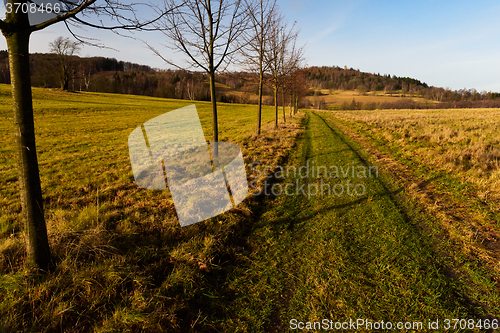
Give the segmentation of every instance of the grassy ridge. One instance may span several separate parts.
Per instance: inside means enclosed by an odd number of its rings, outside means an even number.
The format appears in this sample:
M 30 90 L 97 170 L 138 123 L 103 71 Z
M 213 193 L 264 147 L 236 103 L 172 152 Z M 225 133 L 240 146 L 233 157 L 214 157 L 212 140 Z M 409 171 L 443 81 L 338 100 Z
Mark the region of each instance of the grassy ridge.
M 381 173 L 379 178 L 366 178 L 352 177 L 328 178 L 324 173 L 318 177 L 299 178 L 300 183 L 320 185 L 321 179 L 326 183 L 364 183 L 367 192 L 360 196 L 333 195 L 313 196 L 309 199 L 303 196 L 280 196 L 267 202 L 270 207 L 262 217 L 250 239 L 251 248 L 245 265 L 236 268 L 232 276 L 231 287 L 240 291 L 231 306 L 233 317 L 227 323 L 229 330 L 252 332 L 283 331 L 290 327 L 289 321 L 294 318 L 304 322 L 325 319 L 340 321 L 358 318 L 387 322 L 422 321 L 426 325 L 428 320 L 451 318 L 480 318 L 486 315 L 480 307 L 470 303 L 461 282 L 451 278 L 445 260 L 433 250 L 434 239 L 415 224 L 416 217 L 409 217 L 393 197 L 401 190 Z M 354 145 L 320 114 L 308 113 L 310 117 L 302 150 L 296 154 L 292 162 L 298 167 L 313 162 L 317 166 L 354 166 L 364 168 L 368 166 L 358 147 Z M 292 176 L 281 180 L 281 184 L 295 183 L 298 178 Z

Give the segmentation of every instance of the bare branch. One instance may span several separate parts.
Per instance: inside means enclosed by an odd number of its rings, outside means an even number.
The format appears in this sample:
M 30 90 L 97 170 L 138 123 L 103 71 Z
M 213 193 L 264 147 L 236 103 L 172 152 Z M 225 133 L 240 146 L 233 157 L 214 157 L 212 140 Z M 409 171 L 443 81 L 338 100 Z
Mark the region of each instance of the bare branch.
M 188 67 L 197 67 L 209 72 L 211 67 L 218 72 L 231 63 L 231 56 L 241 48 L 236 42 L 246 28 L 246 18 L 248 14 L 241 5 L 241 0 L 219 0 L 215 2 L 208 0 L 203 1 L 189 0 L 182 2 L 174 0 L 169 0 L 168 7 L 175 8 L 154 26 L 163 31 L 170 41 L 172 48 L 184 53 L 187 57 Z M 160 57 L 166 62 L 173 65 L 172 61 L 168 61 L 164 57 Z
M 64 15 L 59 15 L 52 19 L 36 25 L 33 26 L 32 25 L 30 29 L 32 32 L 44 29 L 45 28 L 56 23 L 72 18 L 76 15 L 92 5 L 92 4 L 96 2 L 96 0 L 88 0 L 86 1 L 85 1 L 74 9 L 63 14 Z

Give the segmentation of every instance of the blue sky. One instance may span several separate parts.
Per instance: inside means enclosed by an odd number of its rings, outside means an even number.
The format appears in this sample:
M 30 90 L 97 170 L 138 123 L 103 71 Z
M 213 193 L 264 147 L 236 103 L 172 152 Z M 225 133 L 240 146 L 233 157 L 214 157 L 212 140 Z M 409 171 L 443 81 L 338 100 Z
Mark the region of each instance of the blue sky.
M 290 23 L 296 21 L 301 30 L 300 42 L 306 46 L 307 65 L 346 66 L 368 72 L 413 77 L 434 86 L 448 87 L 452 89 L 474 88 L 480 91 L 500 91 L 500 16 L 500 3 L 495 1 L 385 1 L 381 0 L 323 1 L 277 0 Z M 164 63 L 140 42 L 118 36 L 110 32 L 88 30 L 80 34 L 100 38 L 102 43 L 117 50 L 84 47 L 80 55 L 85 56 L 101 55 L 148 65 L 159 68 L 167 68 Z M 60 24 L 34 34 L 31 43 L 31 52 L 47 52 L 49 42 L 61 35 L 69 36 L 64 25 Z M 156 33 L 142 33 L 135 36 L 145 39 L 162 50 L 168 55 L 171 51 L 160 46 L 164 41 L 163 35 Z M 5 39 L 0 38 L 0 49 L 6 49 Z M 172 60 L 179 55 L 171 55 Z
M 345 65 L 368 72 L 412 77 L 426 82 L 431 85 L 460 89 L 465 87 L 480 90 L 500 91 L 500 46 L 496 41 L 500 39 L 500 3 L 493 1 L 364 1 L 317 1 L 313 4 L 303 1 L 282 1 L 282 6 L 290 19 L 296 20 L 301 26 L 301 41 L 307 44 L 307 53 L 308 65 Z

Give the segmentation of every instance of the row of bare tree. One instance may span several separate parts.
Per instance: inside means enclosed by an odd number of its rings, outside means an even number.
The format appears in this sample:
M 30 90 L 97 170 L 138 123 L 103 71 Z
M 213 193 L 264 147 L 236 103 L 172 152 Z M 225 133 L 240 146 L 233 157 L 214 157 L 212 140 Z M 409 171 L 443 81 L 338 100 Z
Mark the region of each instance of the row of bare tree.
M 30 72 L 29 43 L 32 34 L 62 21 L 77 40 L 89 44 L 94 43 L 92 38 L 85 39 L 73 32 L 73 26 L 112 30 L 112 31 L 149 30 L 161 31 L 167 36 L 171 46 L 185 54 L 188 67 L 173 62 L 150 44 L 150 49 L 167 62 L 181 68 L 196 68 L 204 70 L 209 75 L 212 106 L 213 141 L 218 142 L 218 127 L 215 76 L 233 64 L 238 54 L 243 54 L 251 69 L 259 72 L 261 88 L 265 73 L 272 75 L 276 113 L 275 126 L 278 126 L 278 111 L 277 98 L 279 90 L 286 86 L 293 96 L 293 78 L 302 60 L 302 49 L 296 45 L 297 31 L 294 25 L 288 27 L 274 0 L 167 0 L 160 6 L 145 5 L 156 12 L 155 17 L 145 21 L 138 20 L 137 12 L 142 3 L 126 4 L 118 0 L 58 0 L 61 10 L 57 13 L 45 13 L 36 17 L 21 9 L 33 2 L 29 0 L 7 0 L 6 18 L 0 21 L 0 29 L 7 40 L 13 101 L 15 140 L 28 266 L 48 270 L 52 265 L 44 214 L 35 140 Z M 64 70 L 64 57 L 77 51 L 78 45 L 60 38 L 51 45 L 53 51 L 61 54 L 60 62 Z M 261 131 L 261 103 L 259 103 L 257 132 Z M 66 89 L 70 78 L 63 77 L 62 86 Z M 259 101 L 262 97 L 262 89 L 259 89 Z M 92 16 L 99 17 L 99 21 L 92 20 Z M 40 7 L 37 14 L 44 10 Z
M 303 49 L 296 46 L 298 32 L 293 24 L 290 28 L 279 10 L 275 0 L 228 0 L 224 1 L 170 0 L 165 6 L 174 9 L 154 24 L 157 29 L 164 32 L 173 47 L 186 55 L 187 67 L 171 61 L 158 50 L 150 45 L 150 49 L 169 64 L 179 68 L 190 69 L 194 68 L 203 70 L 209 75 L 212 109 L 213 142 L 218 142 L 217 105 L 215 76 L 238 61 L 246 64 L 246 69 L 259 74 L 259 88 L 257 134 L 261 132 L 261 121 L 263 86 L 266 74 L 270 74 L 273 87 L 276 113 L 274 126 L 278 127 L 278 93 L 280 88 L 288 87 L 289 93 L 293 94 L 293 84 L 284 85 L 300 67 L 303 60 Z M 166 7 L 160 12 L 167 12 Z

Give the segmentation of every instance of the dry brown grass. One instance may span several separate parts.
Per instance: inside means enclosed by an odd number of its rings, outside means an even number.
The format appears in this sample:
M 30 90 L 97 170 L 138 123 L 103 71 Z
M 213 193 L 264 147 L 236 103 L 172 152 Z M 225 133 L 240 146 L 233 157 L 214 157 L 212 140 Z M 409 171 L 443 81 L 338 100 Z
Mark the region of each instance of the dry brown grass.
M 500 138 L 497 133 L 500 128 L 500 109 L 448 109 L 444 110 L 388 110 L 335 112 L 335 116 L 340 118 L 365 122 L 375 131 L 379 132 L 386 141 L 397 141 L 403 148 L 403 152 L 408 155 L 418 155 L 424 160 L 448 171 L 456 173 L 475 184 L 489 187 L 490 194 L 494 192 L 500 198 Z
M 145 190 L 134 185 L 126 139 L 132 129 L 146 120 L 170 110 L 188 105 L 193 102 L 118 95 L 56 92 L 34 88 L 37 138 L 47 228 L 55 267 L 51 274 L 41 275 L 24 269 L 25 252 L 21 221 L 14 153 L 11 144 L 11 111 L 7 104 L 8 95 L 3 93 L 5 104 L 0 106 L 0 139 L 7 143 L 0 155 L 0 330 L 10 332 L 101 332 L 138 331 L 147 332 L 186 331 L 195 320 L 187 310 L 192 302 L 198 302 L 208 286 L 204 273 L 218 274 L 235 260 L 233 254 L 241 246 L 239 240 L 252 222 L 251 214 L 256 208 L 256 200 L 250 196 L 235 208 L 222 215 L 184 228 L 180 227 L 169 191 Z M 220 140 L 239 144 L 247 164 L 258 158 L 264 165 L 280 164 L 296 143 L 297 135 L 301 130 L 299 116 L 276 130 L 268 125 L 274 123 L 272 107 L 264 107 L 262 122 L 264 129 L 259 139 L 252 136 L 256 126 L 256 106 L 220 104 Z M 206 137 L 210 137 L 210 105 L 204 102 L 196 102 Z M 7 92 L 10 87 L 0 85 L 0 92 Z M 210 307 L 213 299 L 209 298 L 205 307 Z
M 397 110 L 332 112 L 323 112 L 333 124 L 350 138 L 365 149 L 371 162 L 379 165 L 403 191 L 396 193 L 395 198 L 404 203 L 408 203 L 405 209 L 410 216 L 423 215 L 421 227 L 438 240 L 435 246 L 438 252 L 453 262 L 449 274 L 458 280 L 465 281 L 470 295 L 476 293 L 475 289 L 480 283 L 474 270 L 478 268 L 489 275 L 485 285 L 492 284 L 496 289 L 500 280 L 500 250 L 499 209 L 500 199 L 498 187 L 498 158 L 495 152 L 499 143 L 494 139 L 495 129 L 498 123 L 499 110 L 470 110 L 423 110 L 417 111 Z M 462 164 L 463 159 L 448 160 L 451 154 L 459 155 L 472 151 L 481 152 L 472 155 L 466 166 Z M 485 168 L 481 160 L 496 161 L 492 168 Z M 464 265 L 464 259 L 472 261 L 472 265 Z M 485 308 L 493 305 L 487 301 Z M 486 152 L 485 145 L 489 147 Z
M 327 106 L 340 105 L 344 103 L 351 103 L 353 99 L 364 104 L 371 103 L 379 104 L 384 103 L 391 103 L 402 99 L 407 100 L 412 100 L 419 103 L 438 103 L 427 99 L 414 96 L 407 95 L 403 97 L 402 95 L 398 93 L 390 94 L 379 91 L 375 92 L 369 92 L 365 94 L 362 94 L 357 91 L 345 90 L 334 90 L 330 91 L 326 89 L 321 90 L 322 95 L 317 97 L 315 96 L 309 96 L 305 98 L 312 104 L 315 98 L 323 98 Z

